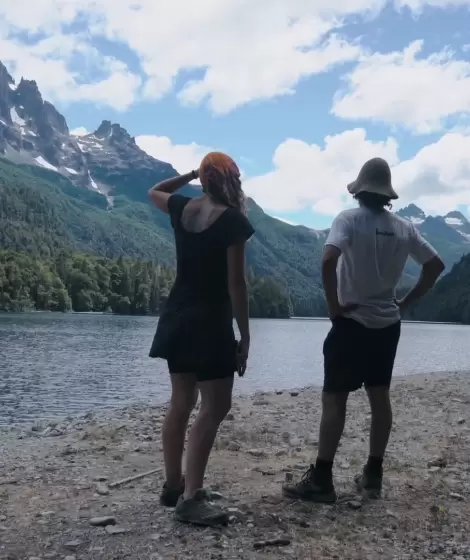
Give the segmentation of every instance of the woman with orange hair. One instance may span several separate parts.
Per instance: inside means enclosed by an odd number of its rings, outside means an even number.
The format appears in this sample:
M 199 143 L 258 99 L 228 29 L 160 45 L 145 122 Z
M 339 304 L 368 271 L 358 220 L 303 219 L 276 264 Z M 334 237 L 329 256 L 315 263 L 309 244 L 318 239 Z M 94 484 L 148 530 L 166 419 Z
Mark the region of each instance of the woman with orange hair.
M 161 504 L 175 508 L 175 516 L 178 521 L 203 525 L 226 524 L 227 512 L 209 502 L 208 493 L 203 490 L 204 476 L 209 456 L 220 424 L 230 410 L 235 371 L 241 376 L 245 373 L 250 343 L 247 288 L 244 269 L 245 255 L 245 242 L 255 233 L 246 216 L 246 200 L 242 188 L 238 167 L 229 156 L 217 152 L 206 155 L 197 171 L 163 181 L 149 191 L 150 198 L 159 209 L 169 214 L 175 235 L 177 262 L 176 279 L 159 322 L 149 356 L 167 359 L 172 385 L 172 393 L 163 428 L 163 445 L 166 479 L 161 496 Z M 192 199 L 173 192 L 199 176 L 204 196 Z M 197 401 L 199 391 L 201 398 L 201 407 L 189 434 L 186 458 L 186 476 L 182 472 L 182 459 L 189 416 Z M 236 341 L 233 326 L 233 316 L 237 322 L 240 333 L 240 342 Z

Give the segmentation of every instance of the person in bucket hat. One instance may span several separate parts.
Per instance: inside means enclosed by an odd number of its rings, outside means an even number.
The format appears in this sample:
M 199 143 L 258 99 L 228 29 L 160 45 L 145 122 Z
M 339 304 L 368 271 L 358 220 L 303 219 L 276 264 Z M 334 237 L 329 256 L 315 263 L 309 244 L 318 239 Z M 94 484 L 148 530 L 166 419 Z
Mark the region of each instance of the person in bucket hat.
M 344 428 L 348 394 L 365 386 L 369 398 L 371 410 L 370 450 L 368 460 L 361 474 L 355 479 L 358 490 L 374 498 L 381 495 L 383 471 L 382 465 L 392 425 L 392 414 L 389 391 L 401 327 L 401 313 L 411 304 L 428 292 L 444 269 L 444 264 L 433 247 L 425 240 L 413 224 L 389 211 L 390 202 L 399 198 L 392 185 L 391 171 L 387 161 L 375 157 L 364 164 L 355 180 L 346 187 L 358 203 L 358 207 L 341 212 L 334 221 L 325 244 L 322 265 L 323 284 L 332 326 L 324 342 L 324 380 L 318 456 L 299 482 L 284 486 L 284 494 L 292 498 L 327 503 L 336 501 L 332 472 L 334 460 Z M 395 299 L 396 289 L 409 256 L 423 267 L 418 282 L 400 302 Z

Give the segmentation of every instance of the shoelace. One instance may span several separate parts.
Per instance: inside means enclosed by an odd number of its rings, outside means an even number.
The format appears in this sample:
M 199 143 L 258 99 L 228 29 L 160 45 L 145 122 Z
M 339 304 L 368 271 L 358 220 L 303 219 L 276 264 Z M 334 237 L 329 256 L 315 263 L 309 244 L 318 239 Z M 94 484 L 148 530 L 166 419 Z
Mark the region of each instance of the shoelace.
M 310 484 L 313 477 L 315 470 L 315 468 L 312 464 L 308 469 L 303 475 L 300 484 L 305 485 Z

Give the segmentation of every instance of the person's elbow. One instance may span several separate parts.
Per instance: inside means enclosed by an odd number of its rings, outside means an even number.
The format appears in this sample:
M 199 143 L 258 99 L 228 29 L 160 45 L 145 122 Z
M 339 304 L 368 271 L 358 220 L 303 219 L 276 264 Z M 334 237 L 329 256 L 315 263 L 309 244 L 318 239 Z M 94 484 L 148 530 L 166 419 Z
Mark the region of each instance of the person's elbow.
M 437 255 L 431 259 L 423 265 L 423 274 L 427 275 L 427 276 L 435 278 L 437 280 L 442 273 L 444 272 L 445 268 L 445 264 L 441 258 Z

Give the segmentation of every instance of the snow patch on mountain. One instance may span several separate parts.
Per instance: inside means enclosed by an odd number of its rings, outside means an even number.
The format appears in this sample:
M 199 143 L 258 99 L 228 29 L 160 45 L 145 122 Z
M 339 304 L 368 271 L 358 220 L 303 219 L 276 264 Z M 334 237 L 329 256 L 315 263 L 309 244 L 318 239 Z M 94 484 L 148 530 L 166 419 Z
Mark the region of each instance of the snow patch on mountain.
M 57 167 L 54 166 L 45 160 L 42 156 L 39 156 L 35 158 L 35 161 L 41 166 L 50 170 L 52 170 L 58 172 L 58 171 Z
M 10 109 L 10 114 L 12 122 L 20 126 L 21 127 L 26 126 L 26 124 L 25 120 L 20 117 L 17 112 L 15 107 L 14 107 Z
M 461 218 L 450 217 L 446 217 L 444 218 L 445 222 L 449 225 L 456 225 L 454 226 L 462 225 L 464 224 L 463 220 L 459 219 Z

